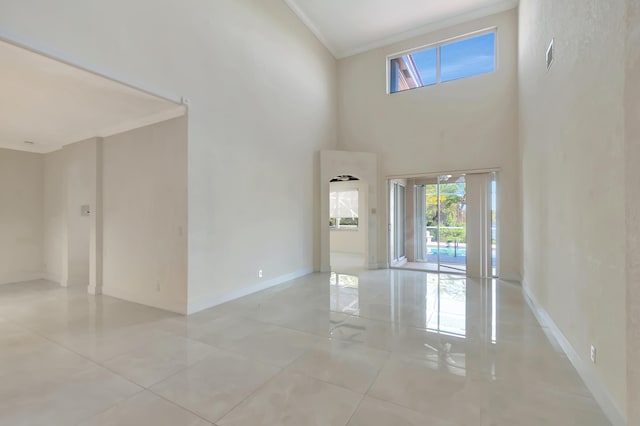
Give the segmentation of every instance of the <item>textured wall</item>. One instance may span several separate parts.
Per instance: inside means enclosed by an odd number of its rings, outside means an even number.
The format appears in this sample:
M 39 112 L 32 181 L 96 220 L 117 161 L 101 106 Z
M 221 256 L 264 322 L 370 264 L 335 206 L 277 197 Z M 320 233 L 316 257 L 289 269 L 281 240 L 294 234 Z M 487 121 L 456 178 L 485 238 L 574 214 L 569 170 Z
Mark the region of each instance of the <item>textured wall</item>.
M 524 246 L 524 279 L 526 285 L 564 334 L 580 357 L 583 366 L 599 378 L 622 414 L 626 406 L 625 231 L 624 113 L 623 109 L 625 64 L 625 0 L 602 1 L 598 0 L 522 0 L 520 6 L 519 70 Z M 551 38 L 555 38 L 555 58 L 553 66 L 547 72 L 545 54 Z M 590 362 L 590 344 L 595 345 L 598 351 L 597 364 Z
M 629 425 L 640 424 L 640 165 L 640 6 L 640 0 L 628 0 L 627 33 L 625 102 L 626 149 L 625 151 L 626 167 L 627 232 L 627 320 L 628 406 L 628 413 Z
M 42 249 L 43 235 L 42 217 L 43 195 L 43 155 L 5 149 L 0 149 L 0 284 L 10 283 L 41 278 L 44 270 Z

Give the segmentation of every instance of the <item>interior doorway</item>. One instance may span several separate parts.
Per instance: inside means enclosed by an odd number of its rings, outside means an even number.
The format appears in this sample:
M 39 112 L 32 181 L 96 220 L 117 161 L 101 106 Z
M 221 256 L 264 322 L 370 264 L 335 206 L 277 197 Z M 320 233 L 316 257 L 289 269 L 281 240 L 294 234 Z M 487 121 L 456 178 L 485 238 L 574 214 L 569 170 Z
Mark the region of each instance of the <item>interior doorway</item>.
M 16 168 L 3 166 L 3 184 L 0 188 L 0 199 L 12 208 L 0 225 L 9 233 L 0 239 L 0 253 L 11 253 L 9 266 L 0 268 L 0 284 L 28 282 L 42 278 L 66 287 L 84 288 L 93 295 L 102 292 L 103 277 L 108 279 L 111 295 L 115 295 L 115 287 L 122 288 L 118 296 L 125 299 L 135 294 L 135 302 L 142 302 L 133 286 L 158 289 L 150 293 L 154 306 L 159 306 L 158 297 L 163 296 L 156 271 L 160 264 L 166 273 L 169 263 L 176 262 L 176 270 L 182 272 L 183 256 L 164 256 L 165 248 L 175 245 L 158 245 L 154 240 L 140 236 L 159 234 L 143 231 L 143 227 L 165 222 L 169 228 L 158 225 L 158 229 L 172 229 L 178 215 L 172 210 L 164 216 L 147 208 L 154 204 L 149 191 L 140 191 L 141 184 L 153 189 L 160 187 L 157 179 L 150 183 L 147 178 L 157 168 L 179 190 L 187 188 L 165 175 L 164 159 L 173 166 L 170 176 L 186 180 L 187 154 L 186 104 L 176 99 L 169 99 L 65 62 L 31 48 L 0 37 L 0 93 L 0 109 L 3 113 L 3 124 L 0 128 L 0 164 L 15 164 Z M 163 187 L 157 198 L 165 201 L 171 189 Z M 161 276 L 178 285 L 177 276 L 162 272 Z M 146 262 L 134 261 L 137 253 L 145 253 Z M 172 310 L 175 293 L 166 295 Z M 170 206 L 181 206 L 183 197 Z M 165 232 L 183 238 L 182 233 Z M 146 277 L 150 283 L 144 283 L 140 277 Z M 180 245 L 179 254 L 187 253 Z M 117 250 L 107 246 L 117 244 Z
M 332 271 L 344 273 L 356 272 L 365 268 L 368 250 L 368 220 L 367 215 L 368 205 L 367 200 L 368 186 L 366 182 L 353 175 L 340 175 L 331 179 L 329 183 L 329 201 L 330 263 Z
M 458 173 L 441 173 L 435 176 L 398 179 L 389 179 L 389 254 L 391 267 L 483 277 L 497 276 L 497 178 L 495 172 L 483 173 Z

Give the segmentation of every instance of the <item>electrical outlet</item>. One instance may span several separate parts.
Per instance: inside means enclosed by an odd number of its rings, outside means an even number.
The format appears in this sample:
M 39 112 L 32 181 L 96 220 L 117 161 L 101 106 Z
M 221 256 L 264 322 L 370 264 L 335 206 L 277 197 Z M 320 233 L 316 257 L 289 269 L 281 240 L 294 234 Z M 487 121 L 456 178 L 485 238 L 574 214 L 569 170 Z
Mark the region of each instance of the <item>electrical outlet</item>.
M 596 354 L 597 356 L 596 347 L 593 345 L 591 345 L 590 352 L 590 356 L 592 363 L 596 364 Z
M 262 278 L 263 276 L 263 271 L 260 269 L 258 272 L 258 278 Z

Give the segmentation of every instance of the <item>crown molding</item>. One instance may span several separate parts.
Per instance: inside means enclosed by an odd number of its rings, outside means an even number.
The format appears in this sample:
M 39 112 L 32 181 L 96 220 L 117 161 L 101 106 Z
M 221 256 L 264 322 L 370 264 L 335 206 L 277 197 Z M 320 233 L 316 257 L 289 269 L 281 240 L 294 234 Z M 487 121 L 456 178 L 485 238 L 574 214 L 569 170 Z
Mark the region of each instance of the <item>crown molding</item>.
M 339 59 L 336 54 L 336 49 L 328 40 L 324 35 L 316 26 L 313 22 L 302 10 L 297 4 L 294 0 L 283 0 L 289 8 L 303 23 L 316 37 L 334 57 L 334 58 Z
M 502 0 L 489 6 L 484 7 L 457 15 L 449 18 L 436 20 L 429 22 L 422 26 L 387 37 L 349 49 L 341 50 L 336 48 L 322 32 L 318 28 L 303 10 L 297 5 L 296 0 L 283 0 L 286 4 L 294 13 L 332 54 L 337 60 L 342 59 L 396 43 L 400 42 L 435 31 L 481 18 L 513 9 L 518 6 L 520 0 Z
M 390 45 L 439 30 L 443 29 L 510 10 L 515 8 L 519 5 L 519 0 L 503 0 L 492 5 L 461 14 L 442 20 L 435 20 L 420 27 L 378 40 L 374 42 L 362 45 L 356 48 L 337 52 L 336 58 L 341 59 L 345 58 Z

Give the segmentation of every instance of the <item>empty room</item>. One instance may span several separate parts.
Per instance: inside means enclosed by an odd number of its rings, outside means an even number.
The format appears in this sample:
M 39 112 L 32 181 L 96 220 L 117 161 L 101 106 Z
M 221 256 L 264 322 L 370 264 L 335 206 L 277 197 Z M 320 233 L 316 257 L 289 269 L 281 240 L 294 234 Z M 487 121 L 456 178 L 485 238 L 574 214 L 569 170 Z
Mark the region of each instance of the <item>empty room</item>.
M 88 1 L 0 0 L 0 426 L 132 425 L 540 426 L 619 426 L 640 424 L 640 93 L 640 1 L 636 0 L 373 0 L 188 0 Z

